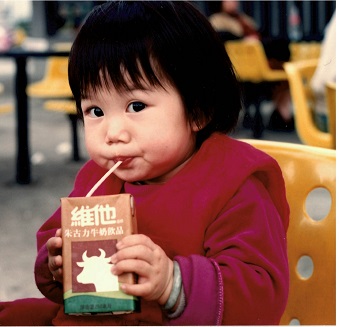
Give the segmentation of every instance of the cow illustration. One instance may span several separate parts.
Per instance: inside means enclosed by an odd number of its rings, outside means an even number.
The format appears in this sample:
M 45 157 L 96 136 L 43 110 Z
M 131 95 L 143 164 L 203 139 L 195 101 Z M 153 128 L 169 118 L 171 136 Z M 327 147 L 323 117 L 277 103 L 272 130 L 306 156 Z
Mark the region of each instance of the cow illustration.
M 85 284 L 94 284 L 96 291 L 99 292 L 118 291 L 119 289 L 118 277 L 111 272 L 112 264 L 110 261 L 110 257 L 106 258 L 106 254 L 104 250 L 100 248 L 100 256 L 95 256 L 87 257 L 87 251 L 84 252 L 82 256 L 83 262 L 77 262 L 77 266 L 84 268 L 81 273 L 77 277 L 78 283 Z

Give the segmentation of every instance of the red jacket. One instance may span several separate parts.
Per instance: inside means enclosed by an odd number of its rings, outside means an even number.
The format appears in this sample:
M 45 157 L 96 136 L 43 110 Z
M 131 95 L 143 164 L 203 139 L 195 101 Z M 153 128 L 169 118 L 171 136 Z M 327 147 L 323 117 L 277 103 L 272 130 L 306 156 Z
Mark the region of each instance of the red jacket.
M 167 320 L 157 303 L 142 301 L 141 313 L 121 316 L 84 317 L 66 316 L 61 310 L 55 320 L 55 324 L 105 325 L 126 324 L 132 325 L 145 324 L 209 325 L 220 324 L 242 325 L 267 324 L 277 324 L 285 308 L 288 294 L 289 278 L 286 244 L 289 210 L 285 194 L 285 187 L 281 171 L 276 161 L 267 155 L 247 144 L 230 138 L 221 134 L 213 134 L 201 147 L 188 164 L 164 185 L 136 185 L 122 182 L 113 174 L 97 190 L 94 195 L 114 194 L 121 192 L 131 193 L 135 197 L 138 225 L 138 232 L 147 235 L 166 252 L 169 257 L 178 260 L 181 270 L 186 301 L 185 311 L 177 319 Z M 35 270 L 37 286 L 45 296 L 53 301 L 62 303 L 62 286 L 54 282 L 47 266 L 47 254 L 45 243 L 61 225 L 59 208 L 39 230 L 37 236 L 38 255 Z M 76 179 L 74 189 L 69 196 L 84 196 L 105 172 L 92 161 L 88 161 L 80 171 Z

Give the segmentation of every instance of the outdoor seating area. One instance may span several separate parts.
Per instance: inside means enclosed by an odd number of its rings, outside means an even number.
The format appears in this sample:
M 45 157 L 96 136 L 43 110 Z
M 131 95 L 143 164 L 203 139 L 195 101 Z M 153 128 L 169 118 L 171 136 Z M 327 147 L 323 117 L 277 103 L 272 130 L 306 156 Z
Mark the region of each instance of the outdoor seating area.
M 294 39 L 291 35 L 289 44 L 290 60 L 283 63 L 281 70 L 271 67 L 262 41 L 252 38 L 226 40 L 221 42 L 229 56 L 237 78 L 244 93 L 243 105 L 236 128 L 230 133 L 231 137 L 248 143 L 272 156 L 280 166 L 286 186 L 287 198 L 290 208 L 290 221 L 287 236 L 290 287 L 287 306 L 280 321 L 280 325 L 336 325 L 336 319 L 336 87 L 335 80 L 328 81 L 323 89 L 327 116 L 327 131 L 321 131 L 316 122 L 316 94 L 312 87 L 311 82 L 322 55 L 323 34 L 320 23 L 316 34 L 316 28 L 307 36 Z M 60 199 L 69 195 L 74 186 L 74 181 L 79 169 L 90 159 L 85 146 L 83 122 L 78 115 L 75 101 L 68 82 L 68 55 L 79 24 L 75 27 L 69 23 L 71 30 L 55 32 L 54 37 L 47 35 L 26 35 L 21 29 L 16 31 L 16 39 L 20 38 L 13 47 L 0 51 L 0 213 L 0 224 L 2 233 L 0 239 L 0 302 L 11 301 L 23 298 L 41 298 L 42 296 L 35 283 L 33 270 L 37 252 L 36 232 L 60 205 Z M 282 82 L 288 83 L 293 128 L 285 130 L 269 128 L 273 113 L 277 109 L 273 95 L 268 90 Z M 259 4 L 252 5 L 245 1 L 242 8 L 255 15 L 258 21 L 262 16 L 261 8 L 276 14 L 278 8 L 290 8 L 279 1 L 279 5 Z M 209 7 L 206 1 L 198 1 L 197 5 L 202 11 Z M 327 23 L 332 16 L 331 7 L 327 7 Z M 28 37 L 32 48 L 21 46 Z M 299 7 L 306 17 L 307 4 Z M 270 26 L 275 26 L 274 18 L 270 18 Z M 35 34 L 42 33 L 32 29 Z

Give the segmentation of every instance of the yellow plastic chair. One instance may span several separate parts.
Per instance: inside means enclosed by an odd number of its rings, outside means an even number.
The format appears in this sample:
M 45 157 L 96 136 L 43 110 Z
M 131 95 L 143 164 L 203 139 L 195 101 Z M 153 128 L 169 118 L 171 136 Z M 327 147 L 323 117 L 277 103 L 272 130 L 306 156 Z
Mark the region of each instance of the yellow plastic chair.
M 72 103 L 73 95 L 68 82 L 68 57 L 51 57 L 47 60 L 46 73 L 42 80 L 29 84 L 27 88 L 27 94 L 31 97 L 46 99 L 53 99 L 51 103 L 47 105 L 46 109 L 65 113 L 70 119 L 72 131 L 73 155 L 73 160 L 78 161 L 80 160 L 77 131 L 77 116 L 74 112 L 70 111 L 70 105 L 64 105 L 67 103 Z M 71 47 L 69 43 L 59 43 L 54 45 L 54 48 L 58 50 L 67 50 Z
M 75 101 L 73 100 L 49 100 L 44 102 L 44 108 L 47 110 L 53 111 L 66 113 L 68 114 L 75 115 L 77 114 L 77 110 Z
M 244 83 L 258 84 L 266 82 L 275 82 L 288 80 L 284 70 L 275 70 L 270 68 L 263 46 L 261 42 L 257 40 L 239 40 L 237 41 L 229 41 L 225 42 L 225 48 L 229 56 L 240 81 Z M 245 120 L 249 120 L 245 125 L 250 125 L 253 131 L 253 136 L 256 138 L 260 138 L 264 129 L 264 127 L 260 110 L 261 104 L 263 100 L 263 96 L 260 91 L 256 91 L 257 96 L 249 102 L 255 106 L 255 115 L 251 117 L 246 107 L 245 110 Z M 245 94 L 245 95 L 247 99 L 247 94 Z
M 78 134 L 78 117 L 75 100 L 70 100 L 64 99 L 66 100 L 48 100 L 44 102 L 44 108 L 47 110 L 59 112 L 66 113 L 70 121 L 71 125 L 72 138 L 73 150 L 73 160 L 76 161 L 82 160 L 81 159 L 79 147 Z
M 256 140 L 243 140 L 267 153 L 277 160 L 282 170 L 286 185 L 287 197 L 290 207 L 290 222 L 287 235 L 288 255 L 290 270 L 290 287 L 287 307 L 281 319 L 280 324 L 285 325 L 291 324 L 312 325 L 335 325 L 336 321 L 336 229 L 335 221 L 336 213 L 336 157 L 335 150 L 290 143 Z M 318 188 L 323 188 L 329 192 L 331 201 L 330 210 L 322 220 L 314 220 L 306 210 L 306 201 L 308 194 Z M 312 260 L 313 266 L 312 274 L 309 278 L 301 276 L 298 267 L 299 258 L 307 257 Z
M 309 84 L 318 63 L 318 59 L 307 60 L 294 62 L 289 62 L 284 64 L 284 68 L 287 74 L 294 110 L 295 126 L 299 137 L 304 144 L 332 149 L 334 146 L 331 134 L 320 131 L 316 126 L 313 118 L 314 96 Z
M 13 109 L 12 105 L 10 104 L 0 104 L 0 114 L 8 113 L 12 111 Z
M 225 42 L 225 48 L 241 81 L 257 83 L 266 81 L 267 82 L 283 81 L 287 79 L 286 73 L 282 70 L 275 70 L 270 68 L 262 43 L 256 40 L 244 40 L 240 41 L 229 41 Z
M 47 98 L 72 98 L 72 93 L 68 81 L 68 57 L 50 57 L 47 62 L 46 72 L 42 80 L 29 84 L 26 89 L 27 93 L 30 97 Z
M 0 114 L 11 112 L 13 110 L 13 106 L 11 104 L 5 103 L 4 104 L 0 104 Z M 0 83 L 0 94 L 4 92 L 4 85 Z
M 332 148 L 336 149 L 336 83 L 332 82 L 328 82 L 326 85 L 326 98 L 329 116 L 328 123 L 329 121 L 329 131 L 331 135 L 332 139 Z
M 313 42 L 292 42 L 289 44 L 290 54 L 291 52 L 290 61 L 292 62 L 309 59 L 318 59 L 320 55 L 321 46 L 320 42 L 316 42 L 312 41 Z

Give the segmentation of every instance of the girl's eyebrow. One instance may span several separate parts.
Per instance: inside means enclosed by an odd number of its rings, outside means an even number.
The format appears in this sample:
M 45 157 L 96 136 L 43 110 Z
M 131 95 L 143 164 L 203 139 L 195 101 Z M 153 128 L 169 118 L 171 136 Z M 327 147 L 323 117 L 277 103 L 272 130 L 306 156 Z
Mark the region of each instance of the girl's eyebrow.
M 133 84 L 129 85 L 122 86 L 117 89 L 120 93 L 131 94 L 135 92 L 141 92 L 150 93 L 154 92 L 156 87 L 151 86 L 151 85 L 143 87 L 141 84 L 140 86 Z M 85 95 L 81 97 L 81 101 L 96 101 L 96 93 L 100 91 L 98 90 L 95 91 L 86 93 Z
M 153 92 L 157 87 L 158 86 L 153 86 L 147 83 L 143 83 L 139 84 L 126 84 L 126 85 L 121 87 L 120 90 L 120 91 L 124 91 L 130 93 L 137 92 L 135 91 L 149 92 Z

